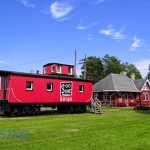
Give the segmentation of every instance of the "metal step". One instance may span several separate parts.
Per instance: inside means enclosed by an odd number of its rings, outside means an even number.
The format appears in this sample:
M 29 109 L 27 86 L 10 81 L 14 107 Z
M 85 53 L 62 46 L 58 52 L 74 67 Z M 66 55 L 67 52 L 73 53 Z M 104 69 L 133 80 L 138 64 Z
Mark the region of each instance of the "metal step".
M 93 99 L 91 105 L 93 112 L 93 113 L 98 114 L 102 114 L 101 109 L 101 102 L 97 99 Z

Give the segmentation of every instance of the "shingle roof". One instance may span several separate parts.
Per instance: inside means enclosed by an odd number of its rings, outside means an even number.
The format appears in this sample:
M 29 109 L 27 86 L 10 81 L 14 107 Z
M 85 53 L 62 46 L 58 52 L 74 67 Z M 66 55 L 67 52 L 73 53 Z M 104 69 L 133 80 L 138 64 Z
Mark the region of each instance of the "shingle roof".
M 134 81 L 135 84 L 139 91 L 141 91 L 143 86 L 145 83 L 147 79 L 138 79 Z
M 98 82 L 95 85 L 94 83 L 93 90 L 93 91 L 97 92 L 104 91 L 119 91 L 134 92 L 139 92 L 139 91 L 136 87 L 132 79 L 131 79 L 126 76 L 121 74 L 116 74 L 112 73 L 110 74 L 103 79 Z

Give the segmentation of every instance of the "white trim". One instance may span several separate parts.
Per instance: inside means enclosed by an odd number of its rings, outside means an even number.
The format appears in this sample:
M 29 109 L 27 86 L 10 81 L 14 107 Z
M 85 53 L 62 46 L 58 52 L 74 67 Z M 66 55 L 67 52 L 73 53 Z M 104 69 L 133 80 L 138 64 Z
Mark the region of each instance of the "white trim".
M 84 92 L 84 85 L 80 85 L 79 86 L 79 92 L 82 93 Z M 80 86 L 82 87 L 82 90 L 80 90 Z
M 46 91 L 50 92 L 53 91 L 53 83 L 48 82 L 46 86 Z M 48 83 L 51 87 L 49 90 L 47 87 Z
M 111 95 L 110 96 L 110 105 L 112 103 L 111 98 L 111 97 L 119 92 L 120 91 L 117 91 Z
M 119 92 L 119 90 L 104 90 L 101 92 Z M 120 90 L 120 92 L 121 92 L 121 91 Z
M 144 87 L 146 83 L 148 83 L 150 87 L 150 83 L 148 79 L 147 79 L 143 85 L 141 89 L 141 91 L 146 90 L 144 89 L 142 88 Z
M 32 91 L 33 89 L 33 81 L 26 81 L 26 90 L 28 91 Z M 29 88 L 27 87 L 27 83 L 31 83 L 31 88 Z
M 15 96 L 13 88 L 11 88 L 13 96 L 18 102 L 22 103 L 22 101 L 20 100 Z
M 149 92 L 143 92 L 143 101 L 149 101 L 149 96 Z M 147 94 L 148 98 L 148 99 L 145 99 Z

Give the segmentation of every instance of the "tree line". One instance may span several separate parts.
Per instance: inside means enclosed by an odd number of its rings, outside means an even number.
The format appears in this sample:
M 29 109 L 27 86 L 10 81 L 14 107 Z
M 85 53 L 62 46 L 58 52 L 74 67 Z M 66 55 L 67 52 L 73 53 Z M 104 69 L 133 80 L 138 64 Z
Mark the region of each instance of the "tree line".
M 81 73 L 80 78 L 84 78 L 86 72 L 86 78 L 88 79 L 92 79 L 96 82 L 107 76 L 108 74 L 113 73 L 120 74 L 122 72 L 126 72 L 126 76 L 130 77 L 134 72 L 135 76 L 135 79 L 142 79 L 142 76 L 140 72 L 136 67 L 134 64 L 131 64 L 127 62 L 123 63 L 121 63 L 121 60 L 114 56 L 109 56 L 111 55 L 107 54 L 102 58 L 94 56 L 90 56 L 84 59 L 83 58 L 84 62 L 81 68 Z M 150 79 L 150 73 L 148 73 L 146 77 Z

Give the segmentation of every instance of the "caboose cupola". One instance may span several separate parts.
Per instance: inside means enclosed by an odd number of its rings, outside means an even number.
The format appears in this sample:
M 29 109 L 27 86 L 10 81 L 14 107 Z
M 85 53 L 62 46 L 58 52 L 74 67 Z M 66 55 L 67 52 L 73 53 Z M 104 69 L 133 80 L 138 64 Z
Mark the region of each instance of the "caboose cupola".
M 65 75 L 70 76 L 74 76 L 74 67 L 75 66 L 66 64 L 54 63 L 47 63 L 49 64 L 45 64 L 43 67 L 43 74 L 46 75 L 64 75 L 67 76 Z

